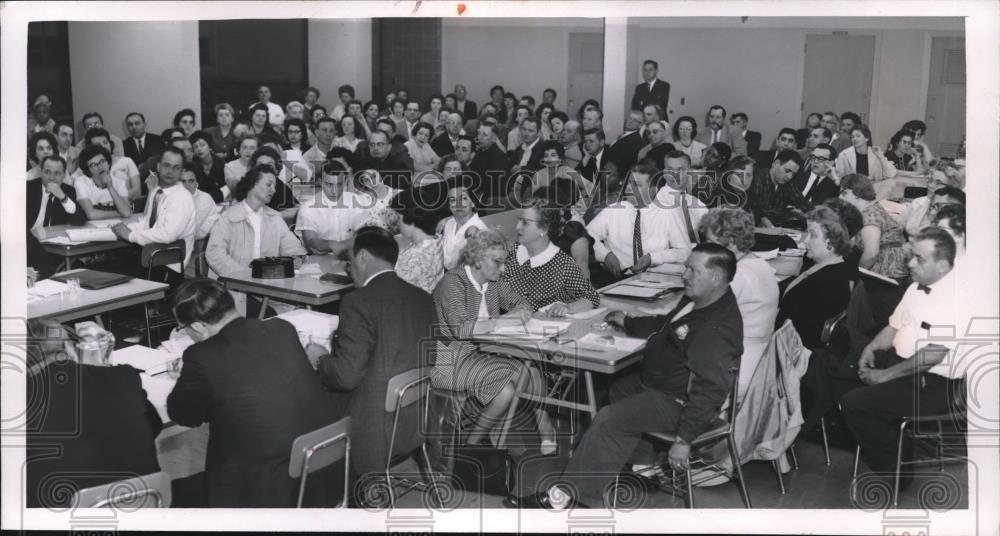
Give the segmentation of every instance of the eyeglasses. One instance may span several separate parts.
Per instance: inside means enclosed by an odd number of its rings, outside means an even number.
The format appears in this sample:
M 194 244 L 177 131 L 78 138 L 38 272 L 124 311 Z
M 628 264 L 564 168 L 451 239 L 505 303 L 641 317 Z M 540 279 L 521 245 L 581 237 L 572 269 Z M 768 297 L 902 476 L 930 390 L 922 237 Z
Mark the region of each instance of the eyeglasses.
M 830 158 L 820 156 L 812 155 L 811 158 L 813 161 L 822 162 L 829 162 L 833 160 Z
M 100 160 L 94 161 L 88 163 L 88 168 L 93 169 L 108 164 L 108 162 L 105 158 L 101 157 Z

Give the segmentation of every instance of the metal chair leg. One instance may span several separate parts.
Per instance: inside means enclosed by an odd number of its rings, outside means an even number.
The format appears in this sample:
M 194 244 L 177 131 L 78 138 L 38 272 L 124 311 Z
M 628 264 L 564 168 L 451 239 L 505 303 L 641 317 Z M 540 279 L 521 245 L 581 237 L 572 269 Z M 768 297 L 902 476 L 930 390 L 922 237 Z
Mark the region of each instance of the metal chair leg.
M 789 447 L 788 452 L 790 456 L 792 466 L 795 470 L 799 470 L 799 466 L 797 460 L 797 454 L 795 450 L 795 446 L 794 443 Z
M 691 474 L 690 461 L 685 469 L 686 487 L 688 502 L 688 509 L 695 509 L 693 494 L 692 478 Z
M 746 508 L 751 509 L 752 506 L 750 498 L 746 488 L 741 466 L 736 447 L 735 442 L 732 436 L 728 436 L 727 439 L 728 448 L 733 465 L 735 474 L 737 477 L 740 492 L 745 504 Z
M 827 432 L 825 424 L 825 418 L 821 417 L 820 420 L 821 434 L 822 434 L 825 462 L 827 466 L 831 465 L 829 448 Z
M 786 492 L 785 487 L 783 483 L 783 478 L 778 460 L 772 460 L 771 464 L 776 474 L 779 485 L 780 492 L 783 496 Z
M 860 454 L 861 448 L 859 443 L 856 447 L 854 456 L 851 482 L 852 488 L 856 481 L 858 473 L 860 458 Z
M 147 334 L 147 343 L 151 348 L 152 344 L 152 339 L 150 323 L 149 317 L 148 304 L 144 304 L 144 310 L 145 322 Z
M 907 423 L 905 419 L 900 426 L 897 448 L 897 452 L 893 483 L 893 487 L 892 504 L 894 508 L 898 506 L 899 487 L 901 474 L 901 466 L 903 449 L 905 438 L 905 430 Z
M 438 487 L 435 473 L 433 468 L 431 465 L 427 450 L 426 441 L 421 446 L 421 450 L 424 458 L 424 462 L 426 465 L 426 470 L 436 497 L 439 507 L 443 509 L 445 507 L 440 488 Z

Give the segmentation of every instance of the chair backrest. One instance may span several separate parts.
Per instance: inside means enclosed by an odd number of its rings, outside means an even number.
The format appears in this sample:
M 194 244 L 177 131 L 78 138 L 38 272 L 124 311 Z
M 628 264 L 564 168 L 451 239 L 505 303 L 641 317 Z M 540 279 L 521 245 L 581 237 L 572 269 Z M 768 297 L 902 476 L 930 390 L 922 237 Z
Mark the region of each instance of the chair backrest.
M 207 237 L 193 242 L 192 252 L 190 262 L 194 263 L 195 276 L 200 277 L 206 277 L 208 274 L 208 269 L 207 260 L 205 256 L 205 252 L 207 244 Z
M 169 508 L 172 499 L 170 477 L 166 472 L 158 472 L 80 490 L 74 494 L 73 504 L 80 508 L 118 507 L 131 509 L 140 508 Z
M 425 382 L 429 385 L 430 377 L 423 373 L 422 369 L 418 368 L 398 374 L 390 379 L 387 385 L 385 404 L 385 412 L 391 413 L 408 406 L 419 400 L 427 395 L 427 388 L 416 388 L 420 383 Z
M 167 265 L 177 263 L 183 263 L 186 246 L 184 239 L 181 239 L 168 244 L 160 243 L 153 243 L 143 246 L 141 253 L 141 263 L 142 267 L 149 268 Z
M 344 458 L 349 448 L 351 428 L 351 417 L 345 417 L 337 422 L 297 437 L 292 444 L 289 465 L 289 476 L 294 479 L 302 476 L 303 462 L 308 455 L 308 473 L 312 473 L 330 465 Z

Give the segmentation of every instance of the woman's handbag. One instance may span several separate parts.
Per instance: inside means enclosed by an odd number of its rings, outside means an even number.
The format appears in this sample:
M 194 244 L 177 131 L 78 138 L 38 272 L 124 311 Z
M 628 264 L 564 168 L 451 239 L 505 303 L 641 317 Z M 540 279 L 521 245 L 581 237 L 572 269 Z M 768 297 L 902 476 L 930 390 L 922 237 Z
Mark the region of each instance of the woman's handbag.
M 454 448 L 451 455 L 453 459 L 453 476 L 458 481 L 458 485 L 466 492 L 506 496 L 514 486 L 514 469 L 508 450 L 487 445 L 459 445 Z

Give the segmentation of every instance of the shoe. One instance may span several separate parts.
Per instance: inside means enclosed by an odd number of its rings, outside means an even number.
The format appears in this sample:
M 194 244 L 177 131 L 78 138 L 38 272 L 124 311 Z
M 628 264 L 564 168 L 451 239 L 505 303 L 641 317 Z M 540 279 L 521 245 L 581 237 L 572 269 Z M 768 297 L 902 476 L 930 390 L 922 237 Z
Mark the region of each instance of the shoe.
M 544 456 L 558 456 L 558 443 L 554 440 L 542 440 L 540 447 L 540 453 Z
M 552 504 L 547 491 L 541 491 L 530 495 L 519 497 L 512 494 L 508 495 L 503 501 L 505 508 L 530 509 L 543 509 L 555 511 L 582 508 L 589 508 L 585 505 L 579 503 L 570 497 L 566 505 L 561 508 L 556 508 Z

